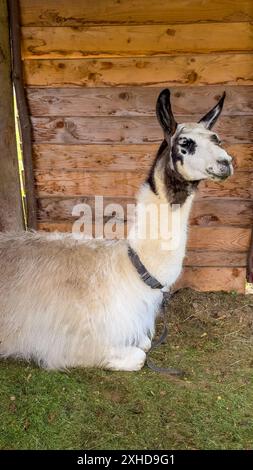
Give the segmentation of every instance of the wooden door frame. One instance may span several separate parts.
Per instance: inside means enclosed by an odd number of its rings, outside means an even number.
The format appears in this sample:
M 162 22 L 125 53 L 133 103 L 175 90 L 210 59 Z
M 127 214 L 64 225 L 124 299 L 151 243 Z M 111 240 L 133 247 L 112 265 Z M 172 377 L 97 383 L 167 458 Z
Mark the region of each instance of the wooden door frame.
M 16 99 L 19 118 L 20 130 L 22 145 L 22 150 L 24 170 L 25 204 L 26 216 L 27 225 L 28 229 L 36 229 L 37 225 L 37 212 L 35 192 L 34 181 L 34 175 L 32 151 L 32 129 L 23 80 L 23 71 L 21 55 L 21 40 L 20 23 L 19 0 L 7 0 L 8 7 L 10 39 L 12 62 L 12 79 L 15 90 Z
M 0 78 L 1 82 L 0 89 L 0 179 L 0 231 L 24 230 L 24 221 L 18 164 L 16 140 L 14 111 L 13 90 L 13 86 L 11 78 L 11 55 L 9 35 L 9 29 L 7 0 L 0 0 Z

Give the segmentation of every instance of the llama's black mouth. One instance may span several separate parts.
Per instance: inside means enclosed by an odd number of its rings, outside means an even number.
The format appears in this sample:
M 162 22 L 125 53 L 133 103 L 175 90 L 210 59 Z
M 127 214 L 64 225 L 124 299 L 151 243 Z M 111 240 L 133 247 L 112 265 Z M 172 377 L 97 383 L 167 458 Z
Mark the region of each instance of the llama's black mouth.
M 215 180 L 226 180 L 231 174 L 231 172 L 230 171 L 225 173 L 215 173 L 209 170 L 206 170 L 207 174 L 209 175 L 210 179 Z

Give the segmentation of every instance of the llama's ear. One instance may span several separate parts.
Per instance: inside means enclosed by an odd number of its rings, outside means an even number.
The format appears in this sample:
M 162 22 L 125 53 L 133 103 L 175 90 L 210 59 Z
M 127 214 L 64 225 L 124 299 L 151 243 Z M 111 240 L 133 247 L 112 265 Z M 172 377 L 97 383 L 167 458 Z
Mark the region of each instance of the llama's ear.
M 224 92 L 218 103 L 203 117 L 200 119 L 199 123 L 203 124 L 205 128 L 210 129 L 211 129 L 217 120 L 222 110 L 226 94 L 225 92 Z
M 164 89 L 159 95 L 157 100 L 156 109 L 157 118 L 164 132 L 165 136 L 165 138 L 169 138 L 170 137 L 175 133 L 177 126 L 177 124 L 173 115 L 171 108 L 170 97 L 170 93 L 169 89 Z

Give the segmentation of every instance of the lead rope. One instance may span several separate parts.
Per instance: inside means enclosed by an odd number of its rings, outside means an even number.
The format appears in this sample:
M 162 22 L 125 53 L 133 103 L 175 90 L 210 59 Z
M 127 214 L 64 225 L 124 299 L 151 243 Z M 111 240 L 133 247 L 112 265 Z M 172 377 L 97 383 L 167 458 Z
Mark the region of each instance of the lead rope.
M 161 307 L 161 315 L 163 323 L 163 330 L 159 338 L 155 341 L 153 341 L 151 347 L 146 356 L 146 363 L 148 367 L 152 370 L 156 372 L 162 373 L 175 376 L 183 377 L 186 373 L 184 371 L 179 369 L 168 367 L 160 367 L 154 364 L 150 359 L 150 353 L 155 349 L 165 342 L 166 339 L 168 335 L 168 330 L 166 322 L 165 307 L 165 297 L 163 297 L 163 299 Z

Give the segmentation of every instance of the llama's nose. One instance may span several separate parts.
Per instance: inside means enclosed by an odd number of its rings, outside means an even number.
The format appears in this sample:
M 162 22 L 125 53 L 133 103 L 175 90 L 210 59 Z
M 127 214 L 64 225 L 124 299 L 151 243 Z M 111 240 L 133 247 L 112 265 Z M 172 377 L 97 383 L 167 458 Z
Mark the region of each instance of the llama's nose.
M 231 165 L 229 161 L 224 159 L 221 159 L 217 161 L 217 162 L 219 166 L 221 175 L 225 177 L 227 177 L 231 175 Z

